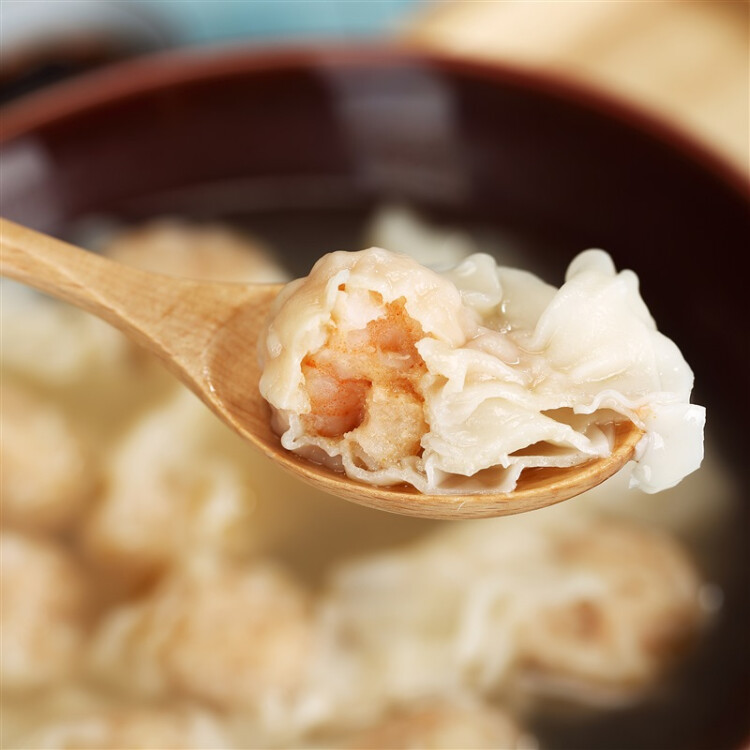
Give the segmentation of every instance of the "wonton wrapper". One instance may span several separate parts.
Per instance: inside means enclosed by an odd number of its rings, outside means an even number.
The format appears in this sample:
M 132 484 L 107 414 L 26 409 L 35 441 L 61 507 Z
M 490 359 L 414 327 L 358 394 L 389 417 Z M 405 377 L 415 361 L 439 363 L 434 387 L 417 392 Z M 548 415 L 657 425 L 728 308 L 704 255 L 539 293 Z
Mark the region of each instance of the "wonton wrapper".
M 462 231 L 445 229 L 431 225 L 406 206 L 393 205 L 383 207 L 377 210 L 366 231 L 367 242 L 374 246 L 388 248 L 391 252 L 409 255 L 422 265 L 436 269 L 451 268 L 479 250 L 469 235 Z
M 634 485 L 650 492 L 668 488 L 700 465 L 705 409 L 689 404 L 693 375 L 674 343 L 659 333 L 638 293 L 637 277 L 629 270 L 617 274 L 607 253 L 593 250 L 580 254 L 569 266 L 565 284 L 558 290 L 526 272 L 499 267 L 489 255 L 472 255 L 452 271 L 439 275 L 405 256 L 375 248 L 355 253 L 336 252 L 319 259 L 308 277 L 289 283 L 276 300 L 261 347 L 263 369 L 259 390 L 273 408 L 274 425 L 285 448 L 340 469 L 359 481 L 383 485 L 407 482 L 424 492 L 511 491 L 524 467 L 569 466 L 610 454 L 614 419 L 630 419 L 645 430 L 632 476 Z
M 180 387 L 164 405 L 147 413 L 125 436 L 112 455 L 107 490 L 87 522 L 84 539 L 88 553 L 120 578 L 137 582 L 150 577 L 174 563 L 207 549 L 237 555 L 244 555 L 253 535 L 252 514 L 256 496 L 231 454 L 232 446 L 241 440 L 224 425 L 189 391 Z
M 346 750 L 399 750 L 403 748 L 419 748 L 423 750 L 455 750 L 461 748 L 517 750 L 536 747 L 528 736 L 521 733 L 514 721 L 501 710 L 454 698 L 444 703 L 438 702 L 396 714 L 382 721 L 376 726 L 357 735 L 345 743 Z
M 271 257 L 270 251 L 258 241 L 224 226 L 213 224 L 199 225 L 176 219 L 159 219 L 121 232 L 104 245 L 102 253 L 120 262 L 153 272 L 178 277 L 209 281 L 268 283 L 287 281 L 288 275 Z
M 216 718 L 205 710 L 191 709 L 180 709 L 136 708 L 122 707 L 57 721 L 39 728 L 22 739 L 18 746 L 28 750 L 230 750 L 235 747 Z
M 10 525 L 32 530 L 55 530 L 71 525 L 91 499 L 98 480 L 98 471 L 91 452 L 65 414 L 53 404 L 4 378 L 0 390 L 0 506 L 3 525 Z
M 46 297 L 17 283 L 2 279 L 0 283 L 0 330 L 2 334 L 3 370 L 48 386 L 64 386 L 97 376 L 110 379 L 110 386 L 121 380 L 123 373 L 133 378 L 134 364 L 130 347 L 125 337 L 108 324 L 92 315 L 74 307 Z
M 68 555 L 51 543 L 4 530 L 0 535 L 0 587 L 2 602 L 0 609 L 0 649 L 0 683 L 5 693 L 49 686 L 61 682 L 72 674 L 81 656 L 87 629 L 88 602 L 89 589 L 83 574 Z
M 354 712 L 359 705 L 378 706 L 417 700 L 461 685 L 485 693 L 522 684 L 536 694 L 554 692 L 564 683 L 567 697 L 584 703 L 628 699 L 654 683 L 697 634 L 705 617 L 699 604 L 700 580 L 679 546 L 665 536 L 625 523 L 569 517 L 554 508 L 517 517 L 455 525 L 411 547 L 341 566 L 325 598 L 324 611 L 330 660 L 339 659 L 341 680 L 330 686 L 329 711 L 335 714 L 338 701 Z M 362 685 L 363 694 L 347 693 L 347 685 Z
M 306 593 L 279 569 L 268 563 L 239 565 L 215 559 L 199 558 L 165 578 L 150 595 L 138 602 L 111 610 L 103 620 L 93 646 L 92 664 L 98 674 L 141 695 L 152 696 L 181 694 L 226 709 L 241 709 L 273 720 L 279 705 L 289 700 L 298 688 L 308 661 L 312 640 L 309 602 Z

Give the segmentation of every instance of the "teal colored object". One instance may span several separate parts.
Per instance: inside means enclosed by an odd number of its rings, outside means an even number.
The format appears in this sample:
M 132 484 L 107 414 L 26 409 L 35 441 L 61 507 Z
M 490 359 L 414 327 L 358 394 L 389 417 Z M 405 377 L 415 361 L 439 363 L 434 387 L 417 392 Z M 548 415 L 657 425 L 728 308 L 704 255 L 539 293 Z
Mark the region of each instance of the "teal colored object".
M 190 44 L 243 39 L 276 39 L 296 37 L 317 37 L 378 36 L 396 30 L 401 20 L 418 4 L 420 0 L 135 0 L 137 5 L 159 19 L 170 29 L 178 44 Z

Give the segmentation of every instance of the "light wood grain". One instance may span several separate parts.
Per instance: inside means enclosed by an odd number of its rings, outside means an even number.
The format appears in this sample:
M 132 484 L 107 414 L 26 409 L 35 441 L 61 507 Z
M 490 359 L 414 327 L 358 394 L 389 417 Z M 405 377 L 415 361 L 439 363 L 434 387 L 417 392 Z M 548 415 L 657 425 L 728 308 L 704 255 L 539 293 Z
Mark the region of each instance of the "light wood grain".
M 306 482 L 335 495 L 366 506 L 395 513 L 432 518 L 476 518 L 512 514 L 540 508 L 573 497 L 605 480 L 630 460 L 643 433 L 629 422 L 618 425 L 614 450 L 609 457 L 567 469 L 540 469 L 524 472 L 515 492 L 502 494 L 452 495 L 421 494 L 407 486 L 382 488 L 360 483 L 285 450 L 270 425 L 269 410 L 258 389 L 261 372 L 257 352 L 259 334 L 281 285 L 255 285 L 200 282 L 178 279 L 128 267 L 0 218 L 0 273 L 78 306 L 106 320 L 163 360 L 172 372 L 194 391 L 216 414 L 266 455 Z

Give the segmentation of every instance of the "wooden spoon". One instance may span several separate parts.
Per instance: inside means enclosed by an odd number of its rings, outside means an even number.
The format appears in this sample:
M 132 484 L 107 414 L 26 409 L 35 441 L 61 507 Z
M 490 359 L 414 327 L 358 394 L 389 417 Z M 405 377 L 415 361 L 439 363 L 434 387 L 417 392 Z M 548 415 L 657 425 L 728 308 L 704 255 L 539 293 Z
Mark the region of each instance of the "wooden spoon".
M 277 463 L 310 484 L 338 496 L 377 509 L 413 516 L 448 519 L 489 517 L 517 513 L 544 507 L 578 495 L 604 481 L 631 459 L 643 432 L 628 421 L 617 424 L 614 450 L 610 456 L 567 469 L 533 469 L 524 471 L 514 492 L 501 494 L 428 495 L 404 485 L 385 488 L 364 484 L 284 450 L 270 426 L 269 408 L 257 389 L 260 375 L 256 343 L 272 301 L 284 285 L 210 283 L 169 277 L 128 267 L 0 218 L 0 273 L 82 308 L 102 318 L 159 357 L 176 376 L 194 391 L 218 416 Z

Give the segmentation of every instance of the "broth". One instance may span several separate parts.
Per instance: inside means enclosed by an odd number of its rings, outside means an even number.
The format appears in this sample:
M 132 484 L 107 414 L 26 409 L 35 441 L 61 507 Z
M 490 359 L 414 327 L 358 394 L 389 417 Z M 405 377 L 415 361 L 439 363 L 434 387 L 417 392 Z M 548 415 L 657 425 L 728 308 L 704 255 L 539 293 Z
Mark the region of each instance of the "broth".
M 620 491 L 601 489 L 568 503 L 570 512 L 626 520 L 643 528 L 660 529 L 682 546 L 700 571 L 702 606 L 711 616 L 696 648 L 651 689 L 622 706 L 583 705 L 567 699 L 563 691 L 556 699 L 534 700 L 500 691 L 493 699 L 510 709 L 542 748 L 610 748 L 614 736 L 621 747 L 676 749 L 707 747 L 708 733 L 734 704 L 741 675 L 734 663 L 733 650 L 742 644 L 746 614 L 742 584 L 743 528 L 740 490 L 719 455 L 721 424 L 713 422 L 709 384 L 700 385 L 708 409 L 707 456 L 702 468 L 676 488 L 659 495 L 622 500 Z M 253 496 L 249 529 L 227 543 L 227 554 L 235 560 L 269 559 L 282 563 L 316 597 L 339 564 L 383 551 L 406 549 L 457 522 L 434 522 L 382 514 L 323 495 L 285 475 L 223 427 L 193 416 L 187 424 L 205 426 L 211 441 L 237 472 L 237 479 Z M 10 379 L 55 404 L 96 448 L 94 460 L 111 482 L 113 452 L 148 415 L 175 403 L 177 387 L 148 357 L 129 351 L 115 353 L 113 361 L 56 382 L 8 368 Z M 359 249 L 372 243 L 373 203 L 352 199 L 347 206 L 262 210 L 242 214 L 202 211 L 195 217 L 240 227 L 269 247 L 292 277 L 304 274 L 319 255 L 336 249 Z M 555 228 L 534 232 L 523 226 L 504 228 L 444 216 L 439 233 L 460 226 L 469 243 L 511 265 L 521 265 L 556 283 L 565 262 L 582 247 L 573 247 L 573 238 L 560 232 L 554 244 L 549 239 Z M 96 678 L 86 676 L 71 688 L 63 685 L 5 701 L 3 747 L 41 721 L 40 717 L 74 715 L 78 712 L 77 691 L 94 695 L 80 700 L 84 705 L 128 705 L 133 696 Z M 148 595 L 171 562 L 160 562 L 140 576 L 121 575 L 124 562 L 115 559 L 111 567 L 96 561 L 98 552 L 86 539 L 84 518 L 57 534 L 88 572 L 97 593 L 95 621 L 116 603 L 126 604 Z M 70 237 L 92 246 L 111 230 L 113 221 L 100 218 L 83 220 L 71 228 Z M 125 210 L 114 226 L 137 222 L 156 209 L 143 205 Z M 245 727 L 237 731 L 249 747 L 262 740 Z M 312 734 L 301 740 L 311 747 L 328 742 Z M 716 748 L 727 742 L 718 729 Z M 108 381 L 106 373 L 118 372 L 117 382 Z M 667 331 L 681 345 L 679 332 Z M 271 741 L 286 747 L 284 738 Z

